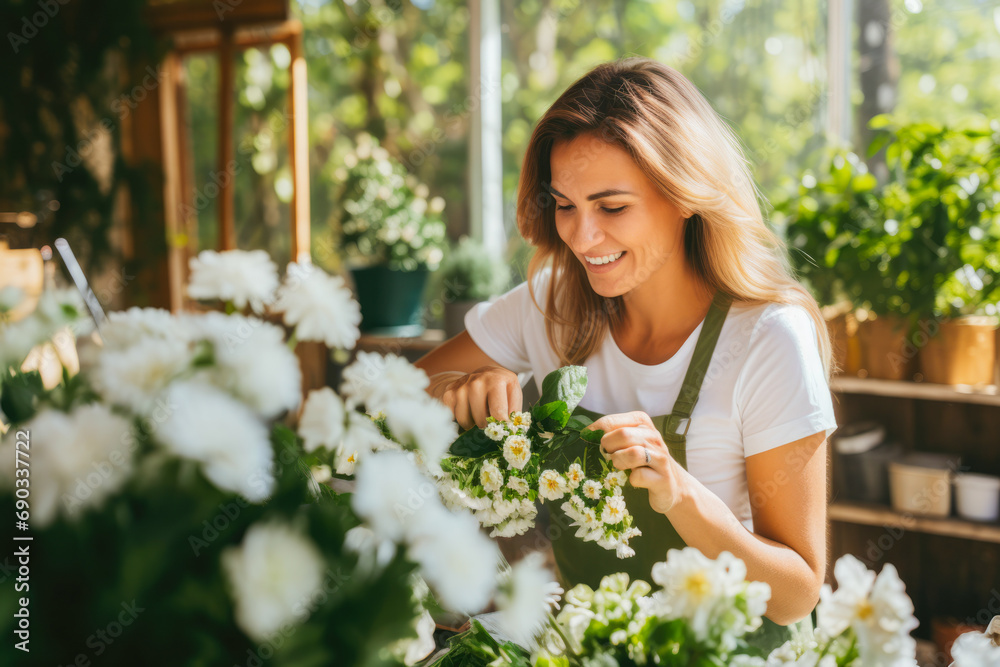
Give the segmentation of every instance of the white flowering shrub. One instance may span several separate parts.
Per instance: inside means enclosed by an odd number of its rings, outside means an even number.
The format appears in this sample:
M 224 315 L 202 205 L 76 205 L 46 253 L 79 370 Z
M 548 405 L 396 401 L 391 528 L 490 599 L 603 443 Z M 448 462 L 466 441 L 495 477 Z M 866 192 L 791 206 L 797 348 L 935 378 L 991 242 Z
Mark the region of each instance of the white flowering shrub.
M 419 268 L 436 269 L 442 261 L 447 244 L 446 225 L 442 217 L 445 203 L 442 197 L 430 197 L 427 186 L 421 183 L 370 136 L 363 133 L 358 138 L 355 150 L 344 157 L 345 165 L 332 172 L 338 187 L 337 197 L 342 204 L 338 221 L 338 247 L 342 247 L 348 259 L 368 265 L 387 265 L 393 269 L 411 271 Z
M 340 280 L 308 265 L 292 264 L 281 281 L 266 253 L 204 253 L 192 261 L 191 297 L 224 303 L 226 313 L 179 314 L 139 308 L 111 314 L 100 330 L 102 344 L 81 349 L 81 372 L 46 390 L 36 372 L 20 370 L 26 354 L 84 312 L 71 293 L 44 294 L 32 316 L 15 322 L 6 316 L 13 297 L 5 292 L 0 321 L 3 360 L 0 402 L 6 434 L 0 443 L 0 509 L 21 519 L 31 552 L 30 612 L 32 661 L 41 664 L 81 664 L 81 657 L 113 664 L 413 665 L 434 649 L 434 622 L 425 608 L 444 608 L 473 613 L 491 603 L 497 591 L 498 551 L 469 513 L 452 513 L 441 503 L 431 476 L 457 432 L 449 410 L 426 395 L 427 377 L 402 359 L 361 353 L 345 372 L 344 387 L 311 392 L 301 409 L 301 372 L 293 349 L 296 341 L 320 341 L 330 347 L 352 349 L 357 339 L 358 306 Z M 323 483 L 331 477 L 357 474 L 354 494 L 339 494 Z M 19 664 L 24 654 L 8 641 L 0 649 L 1 664 Z M 552 577 L 537 567 L 518 578 L 533 588 Z M 527 593 L 508 587 L 505 603 L 523 611 Z M 0 625 L 13 638 L 19 620 L 9 613 Z M 251 313 L 281 317 L 291 334 Z M 374 419 L 364 411 L 376 402 L 384 411 Z

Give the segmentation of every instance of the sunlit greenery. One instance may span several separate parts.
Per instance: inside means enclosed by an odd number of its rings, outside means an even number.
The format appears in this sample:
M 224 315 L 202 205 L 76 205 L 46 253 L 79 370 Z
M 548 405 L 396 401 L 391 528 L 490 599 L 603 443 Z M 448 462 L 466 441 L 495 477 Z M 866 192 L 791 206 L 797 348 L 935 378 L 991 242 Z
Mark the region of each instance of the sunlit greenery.
M 667 3 L 636 0 L 530 0 L 501 4 L 504 193 L 508 234 L 513 239 L 513 199 L 526 142 L 538 117 L 570 83 L 598 63 L 629 54 L 651 56 L 688 75 L 740 135 L 765 201 L 783 199 L 798 189 L 803 173 L 815 172 L 837 139 L 824 134 L 828 97 L 827 3 L 727 0 Z M 314 256 L 327 259 L 338 252 L 329 228 L 343 204 L 337 200 L 335 172 L 361 132 L 370 132 L 408 169 L 448 202 L 446 217 L 452 238 L 467 232 L 469 111 L 477 102 L 469 88 L 469 11 L 462 0 L 367 1 L 298 0 L 292 8 L 304 24 L 309 81 L 311 195 Z M 1000 70 L 992 65 L 1000 54 L 1000 9 L 979 0 L 923 4 L 917 0 L 891 0 L 888 34 L 898 78 L 885 95 L 899 121 L 924 120 L 954 122 L 995 117 L 1000 106 Z M 287 253 L 290 185 L 285 117 L 287 98 L 286 51 L 277 46 L 269 51 L 245 51 L 239 64 L 237 216 L 241 247 L 268 247 L 277 256 Z M 190 60 L 188 70 L 197 185 L 210 183 L 215 164 L 213 63 Z M 214 246 L 215 206 L 211 202 L 199 211 L 201 245 Z M 855 56 L 853 104 L 860 106 L 859 73 L 870 64 Z M 864 27 L 854 25 L 853 44 L 863 37 Z M 863 154 L 863 146 L 840 146 Z M 514 246 L 508 250 L 523 258 L 524 253 Z

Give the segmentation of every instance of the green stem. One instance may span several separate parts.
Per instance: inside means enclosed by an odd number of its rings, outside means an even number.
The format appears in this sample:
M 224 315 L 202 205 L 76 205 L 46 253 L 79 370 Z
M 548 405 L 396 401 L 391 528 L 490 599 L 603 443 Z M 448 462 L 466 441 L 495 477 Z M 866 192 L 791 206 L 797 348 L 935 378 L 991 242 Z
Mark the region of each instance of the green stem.
M 292 332 L 287 341 L 287 344 L 290 350 L 293 352 L 295 351 L 298 340 L 297 335 L 297 329 Z

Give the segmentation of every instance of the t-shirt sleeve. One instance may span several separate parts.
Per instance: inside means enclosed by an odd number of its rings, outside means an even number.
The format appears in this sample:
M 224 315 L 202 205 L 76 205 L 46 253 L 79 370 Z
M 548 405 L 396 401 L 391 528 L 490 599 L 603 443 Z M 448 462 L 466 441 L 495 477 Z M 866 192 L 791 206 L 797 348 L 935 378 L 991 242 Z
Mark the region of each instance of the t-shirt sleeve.
M 822 431 L 829 437 L 837 428 L 831 396 L 817 345 L 815 324 L 806 310 L 798 305 L 774 304 L 765 310 L 751 334 L 746 361 L 737 382 L 736 399 L 740 413 L 745 457 L 751 456 Z
M 526 318 L 537 309 L 528 288 L 528 283 L 524 282 L 491 302 L 480 303 L 469 310 L 465 317 L 465 326 L 471 338 L 483 352 L 503 367 L 520 374 L 531 370 L 525 331 Z M 542 299 L 542 293 L 536 291 L 537 296 Z

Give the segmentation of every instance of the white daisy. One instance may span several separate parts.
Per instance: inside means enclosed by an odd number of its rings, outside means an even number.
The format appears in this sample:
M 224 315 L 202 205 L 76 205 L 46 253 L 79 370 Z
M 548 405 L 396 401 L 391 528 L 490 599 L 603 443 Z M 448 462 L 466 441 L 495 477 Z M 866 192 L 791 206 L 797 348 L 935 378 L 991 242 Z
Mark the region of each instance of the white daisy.
M 360 307 L 340 276 L 331 276 L 312 264 L 290 263 L 287 268 L 285 281 L 279 289 L 274 309 L 283 313 L 283 322 L 294 329 L 296 338 L 302 341 L 319 341 L 331 348 L 352 349 L 360 335 L 358 327 L 361 320 Z
M 286 626 L 304 621 L 322 590 L 324 562 L 321 552 L 309 538 L 283 524 L 273 523 L 257 523 L 249 528 L 239 547 L 229 547 L 221 555 L 222 568 L 235 602 L 235 619 L 240 628 L 254 641 L 264 641 Z
M 627 475 L 625 471 L 621 470 L 618 470 L 608 473 L 604 480 L 604 487 L 609 490 L 622 487 L 627 482 Z
M 574 490 L 579 487 L 584 478 L 584 472 L 582 466 L 577 463 L 573 463 L 569 467 L 566 473 L 567 482 L 570 488 Z
M 507 438 L 504 443 L 503 454 L 506 461 L 513 468 L 519 470 L 523 469 L 530 459 L 531 454 L 530 443 L 526 437 L 522 435 L 512 435 Z
M 310 392 L 304 404 L 298 427 L 298 433 L 303 439 L 303 447 L 306 452 L 312 452 L 322 447 L 332 451 L 339 447 L 345 428 L 346 410 L 339 396 L 329 386 Z
M 523 496 L 527 495 L 530 490 L 529 484 L 525 479 L 511 475 L 507 481 L 507 486 L 514 491 Z
M 512 412 L 509 421 L 512 426 L 519 431 L 524 432 L 531 426 L 531 417 L 530 412 Z
M 494 493 L 498 491 L 503 486 L 504 482 L 503 474 L 499 467 L 491 461 L 487 461 L 482 466 L 480 472 L 480 483 L 487 492 Z
M 543 498 L 549 500 L 557 500 L 563 497 L 567 492 L 568 488 L 565 478 L 560 474 L 553 470 L 546 470 L 541 475 L 539 479 L 539 495 Z
M 222 252 L 205 250 L 189 260 L 190 276 L 187 289 L 189 297 L 199 300 L 219 299 L 225 302 L 230 302 L 240 309 L 250 306 L 255 313 L 262 313 L 265 304 L 271 301 L 278 284 L 277 268 L 266 251 L 262 250 L 245 251 L 233 250 Z
M 614 525 L 620 523 L 628 514 L 624 500 L 621 496 L 612 496 L 605 502 L 601 517 L 601 522 L 607 525 Z
M 354 362 L 344 369 L 341 391 L 351 404 L 362 404 L 371 412 L 384 409 L 391 400 L 399 398 L 421 398 L 426 396 L 425 390 L 429 383 L 426 373 L 412 365 L 407 360 L 392 354 L 385 355 L 369 352 L 359 351 Z
M 503 440 L 506 435 L 506 430 L 502 422 L 489 422 L 484 430 L 487 437 L 494 441 L 499 442 Z
M 601 484 L 594 480 L 588 480 L 584 481 L 582 485 L 584 495 L 588 498 L 594 500 L 600 499 L 603 493 L 603 488 Z

